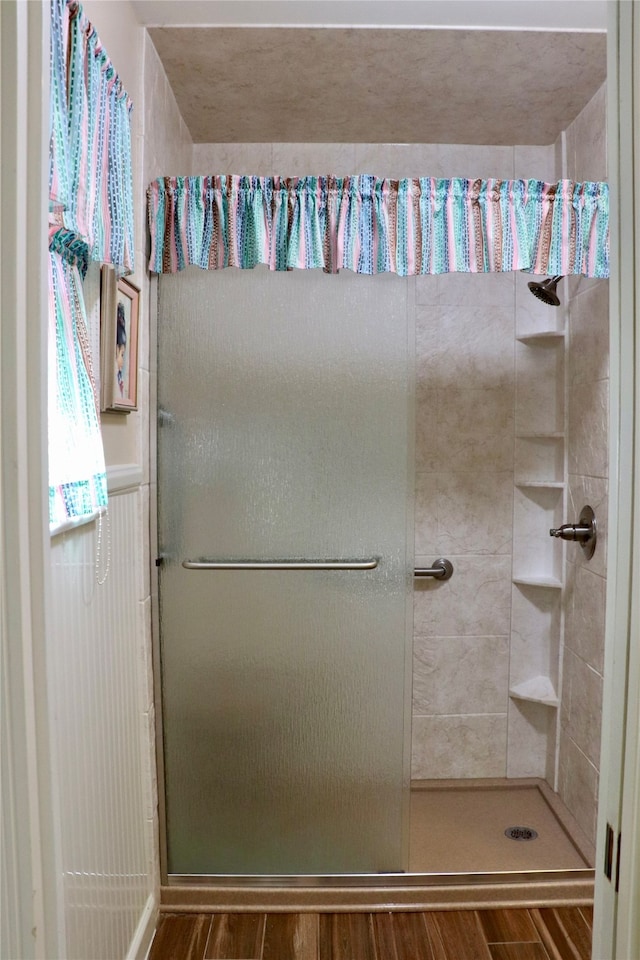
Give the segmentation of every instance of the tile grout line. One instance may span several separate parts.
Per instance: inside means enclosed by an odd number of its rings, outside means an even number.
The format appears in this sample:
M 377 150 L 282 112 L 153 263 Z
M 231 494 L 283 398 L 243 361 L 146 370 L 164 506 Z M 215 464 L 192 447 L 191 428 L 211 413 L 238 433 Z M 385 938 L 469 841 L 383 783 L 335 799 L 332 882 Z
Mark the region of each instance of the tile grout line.
M 263 960 L 264 949 L 266 934 L 266 930 L 268 919 L 268 915 L 265 913 L 262 914 L 263 919 L 262 932 L 260 947 L 259 952 L 259 960 Z
M 209 925 L 206 938 L 204 945 L 204 948 L 201 960 L 205 960 L 208 950 L 209 942 L 213 926 L 213 915 L 211 915 L 209 919 Z

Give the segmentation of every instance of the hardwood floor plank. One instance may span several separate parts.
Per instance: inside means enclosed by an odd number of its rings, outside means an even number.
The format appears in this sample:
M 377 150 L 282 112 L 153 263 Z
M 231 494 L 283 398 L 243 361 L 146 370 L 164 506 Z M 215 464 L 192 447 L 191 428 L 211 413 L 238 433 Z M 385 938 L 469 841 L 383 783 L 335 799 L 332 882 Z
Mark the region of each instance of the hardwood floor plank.
M 491 956 L 484 935 L 477 912 L 473 911 L 433 911 L 424 914 L 426 924 L 430 939 L 434 960 L 491 960 Z
M 587 924 L 592 931 L 593 929 L 593 906 L 581 906 L 579 909 Z
M 488 945 L 493 960 L 549 960 L 549 955 L 541 942 L 531 942 L 497 943 Z
M 562 908 L 558 910 L 551 908 L 539 908 L 531 910 L 531 915 L 534 922 L 551 960 L 590 960 L 591 952 L 591 933 L 577 906 L 573 908 Z
M 203 960 L 212 917 L 205 915 L 166 914 L 161 915 L 149 956 L 149 960 L 173 960 L 178 957 L 182 960 Z
M 531 909 L 319 914 L 315 913 L 239 914 L 161 914 L 148 960 L 318 960 L 590 960 L 593 912 L 589 907 L 548 907 Z
M 320 960 L 384 960 L 384 958 L 378 958 L 374 940 L 372 915 L 367 913 L 341 913 L 337 914 L 320 914 L 320 934 L 319 938 L 320 950 Z
M 479 910 L 478 914 L 485 937 L 488 944 L 497 943 L 528 942 L 541 940 L 528 910 L 524 909 L 498 909 L 496 910 Z
M 293 914 L 286 914 L 267 914 L 266 921 L 262 960 L 319 960 L 319 915 L 311 913 Z
M 396 947 L 396 942 L 394 926 L 394 913 L 388 912 L 386 913 L 376 913 L 372 915 L 372 921 L 377 960 L 400 960 Z
M 557 907 L 552 910 L 558 918 L 568 939 L 573 946 L 581 960 L 590 960 L 592 944 L 592 931 L 579 907 Z
M 244 913 L 240 914 L 218 914 L 213 916 L 208 942 L 204 956 L 206 960 L 261 960 L 265 926 L 265 914 L 258 914 Z
M 566 939 L 560 925 L 555 917 L 550 917 L 550 927 L 547 926 L 542 916 L 542 912 L 540 908 L 535 908 L 530 911 L 532 919 L 535 925 L 541 940 L 547 951 L 551 960 L 576 960 L 575 954 L 561 943 Z
M 433 960 L 433 953 L 425 920 L 425 915 L 421 912 L 407 912 L 405 913 L 393 913 L 392 918 L 398 960 Z M 386 960 L 386 956 L 379 951 L 380 960 Z

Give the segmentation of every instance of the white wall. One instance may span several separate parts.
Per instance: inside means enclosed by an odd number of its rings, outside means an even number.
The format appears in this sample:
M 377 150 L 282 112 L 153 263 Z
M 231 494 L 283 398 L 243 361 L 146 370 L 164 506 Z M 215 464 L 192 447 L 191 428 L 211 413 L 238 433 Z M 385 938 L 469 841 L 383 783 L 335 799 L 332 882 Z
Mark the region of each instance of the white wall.
M 55 651 L 51 671 L 55 695 L 56 769 L 62 828 L 62 887 L 66 925 L 66 954 L 67 958 L 124 957 L 157 881 L 154 866 L 154 801 L 143 706 L 150 701 L 143 648 L 145 623 L 142 597 L 142 501 L 137 487 L 110 498 L 108 519 L 103 522 L 103 554 L 97 558 L 96 525 L 88 525 L 54 540 L 52 551 L 54 610 L 50 631 Z
M 112 960 L 122 956 L 143 956 L 153 928 L 159 893 L 158 822 L 155 765 L 155 721 L 151 659 L 151 623 L 149 521 L 149 380 L 148 277 L 146 269 L 146 187 L 149 179 L 161 172 L 185 169 L 190 161 L 192 145 L 155 54 L 128 1 L 90 0 L 83 4 L 133 101 L 132 142 L 135 213 L 135 272 L 130 279 L 141 288 L 138 397 L 138 411 L 127 415 L 105 414 L 102 422 L 110 490 L 109 514 L 101 528 L 94 523 L 53 539 L 52 545 L 53 606 L 49 640 L 52 669 L 54 762 L 61 803 L 61 881 L 66 930 L 65 958 Z M 85 287 L 89 324 L 95 342 L 99 325 L 99 268 L 92 264 Z

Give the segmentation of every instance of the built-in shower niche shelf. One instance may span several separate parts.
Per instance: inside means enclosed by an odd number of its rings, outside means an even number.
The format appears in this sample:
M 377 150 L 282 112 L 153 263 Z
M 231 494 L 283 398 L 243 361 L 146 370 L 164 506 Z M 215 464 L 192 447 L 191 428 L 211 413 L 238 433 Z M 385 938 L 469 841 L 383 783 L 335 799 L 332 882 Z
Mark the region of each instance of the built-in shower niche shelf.
M 559 700 L 551 679 L 549 677 L 541 675 L 515 685 L 509 689 L 509 696 L 516 699 L 542 704 L 554 708 L 559 707 Z
M 554 585 L 562 586 L 563 574 L 563 545 L 549 535 L 550 529 L 560 526 L 563 514 L 564 484 L 557 480 L 517 483 L 514 492 L 513 533 L 513 558 L 512 577 L 527 584 Z
M 558 589 L 562 589 L 563 583 L 560 579 L 548 576 L 528 576 L 526 577 L 515 577 L 511 580 L 514 584 L 533 587 L 537 587 Z
M 565 335 L 564 331 L 554 330 L 543 330 L 539 331 L 523 332 L 516 335 L 516 340 L 525 343 L 532 343 L 557 340 L 563 339 Z
M 554 489 L 564 489 L 564 483 L 559 481 L 552 481 L 522 480 L 518 480 L 515 485 L 520 488 L 526 489 L 527 488 Z

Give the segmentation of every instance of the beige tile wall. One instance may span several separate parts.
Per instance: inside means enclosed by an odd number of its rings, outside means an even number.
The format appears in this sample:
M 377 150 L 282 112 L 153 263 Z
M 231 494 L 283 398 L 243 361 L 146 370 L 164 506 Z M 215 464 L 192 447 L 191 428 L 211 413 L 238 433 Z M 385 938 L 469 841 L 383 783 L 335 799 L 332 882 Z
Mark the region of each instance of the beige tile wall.
M 609 339 L 608 282 L 573 277 L 570 282 L 567 390 L 568 402 L 568 433 L 569 513 L 577 518 L 583 504 L 589 503 L 596 513 L 599 536 L 598 547 L 592 560 L 586 563 L 580 550 L 568 544 L 566 565 L 565 636 L 560 742 L 559 789 L 561 796 L 589 837 L 595 838 L 599 765 L 605 611 L 608 474 L 608 437 Z M 604 180 L 607 176 L 606 138 L 606 91 L 604 85 L 567 130 L 567 176 L 576 179 Z
M 416 470 L 416 564 L 429 566 L 439 555 L 450 558 L 456 570 L 450 582 L 417 581 L 414 604 L 413 775 L 415 779 L 505 776 L 506 764 L 511 589 L 514 446 L 514 274 L 475 275 L 453 274 L 416 279 L 417 404 Z M 493 160 L 485 147 L 486 157 L 479 176 L 489 176 L 493 168 L 502 176 L 513 175 L 513 150 L 509 159 L 499 147 Z M 469 147 L 457 164 L 452 146 L 444 152 L 456 172 L 476 176 Z
M 421 581 L 415 591 L 413 739 L 413 777 L 495 777 L 506 773 L 514 439 L 514 324 L 515 282 L 513 274 L 477 276 L 457 275 L 416 279 L 417 399 L 416 456 L 416 563 L 429 565 L 439 556 L 450 557 L 457 571 L 448 583 Z M 477 147 L 470 145 L 334 144 L 195 144 L 193 173 L 226 172 L 285 175 L 367 173 L 390 177 L 437 176 L 504 177 L 547 176 L 548 150 L 535 148 Z
M 416 504 L 415 542 L 417 563 L 429 564 L 440 555 L 450 557 L 457 571 L 450 582 L 419 581 L 415 593 L 412 771 L 414 778 L 486 777 L 505 776 L 507 772 L 545 769 L 550 738 L 547 708 L 523 704 L 509 716 L 509 685 L 515 429 L 515 323 L 517 299 L 519 324 L 535 330 L 535 302 L 525 290 L 527 277 L 516 275 L 456 275 L 416 278 L 416 341 L 417 345 Z M 389 177 L 440 176 L 556 178 L 556 147 L 500 147 L 430 144 L 195 144 L 192 173 L 280 174 L 284 175 L 368 173 Z M 549 373 L 548 407 L 564 392 L 555 367 Z M 538 383 L 530 416 L 547 415 L 540 407 Z M 557 613 L 540 610 L 541 624 Z M 533 625 L 528 647 L 535 642 Z

